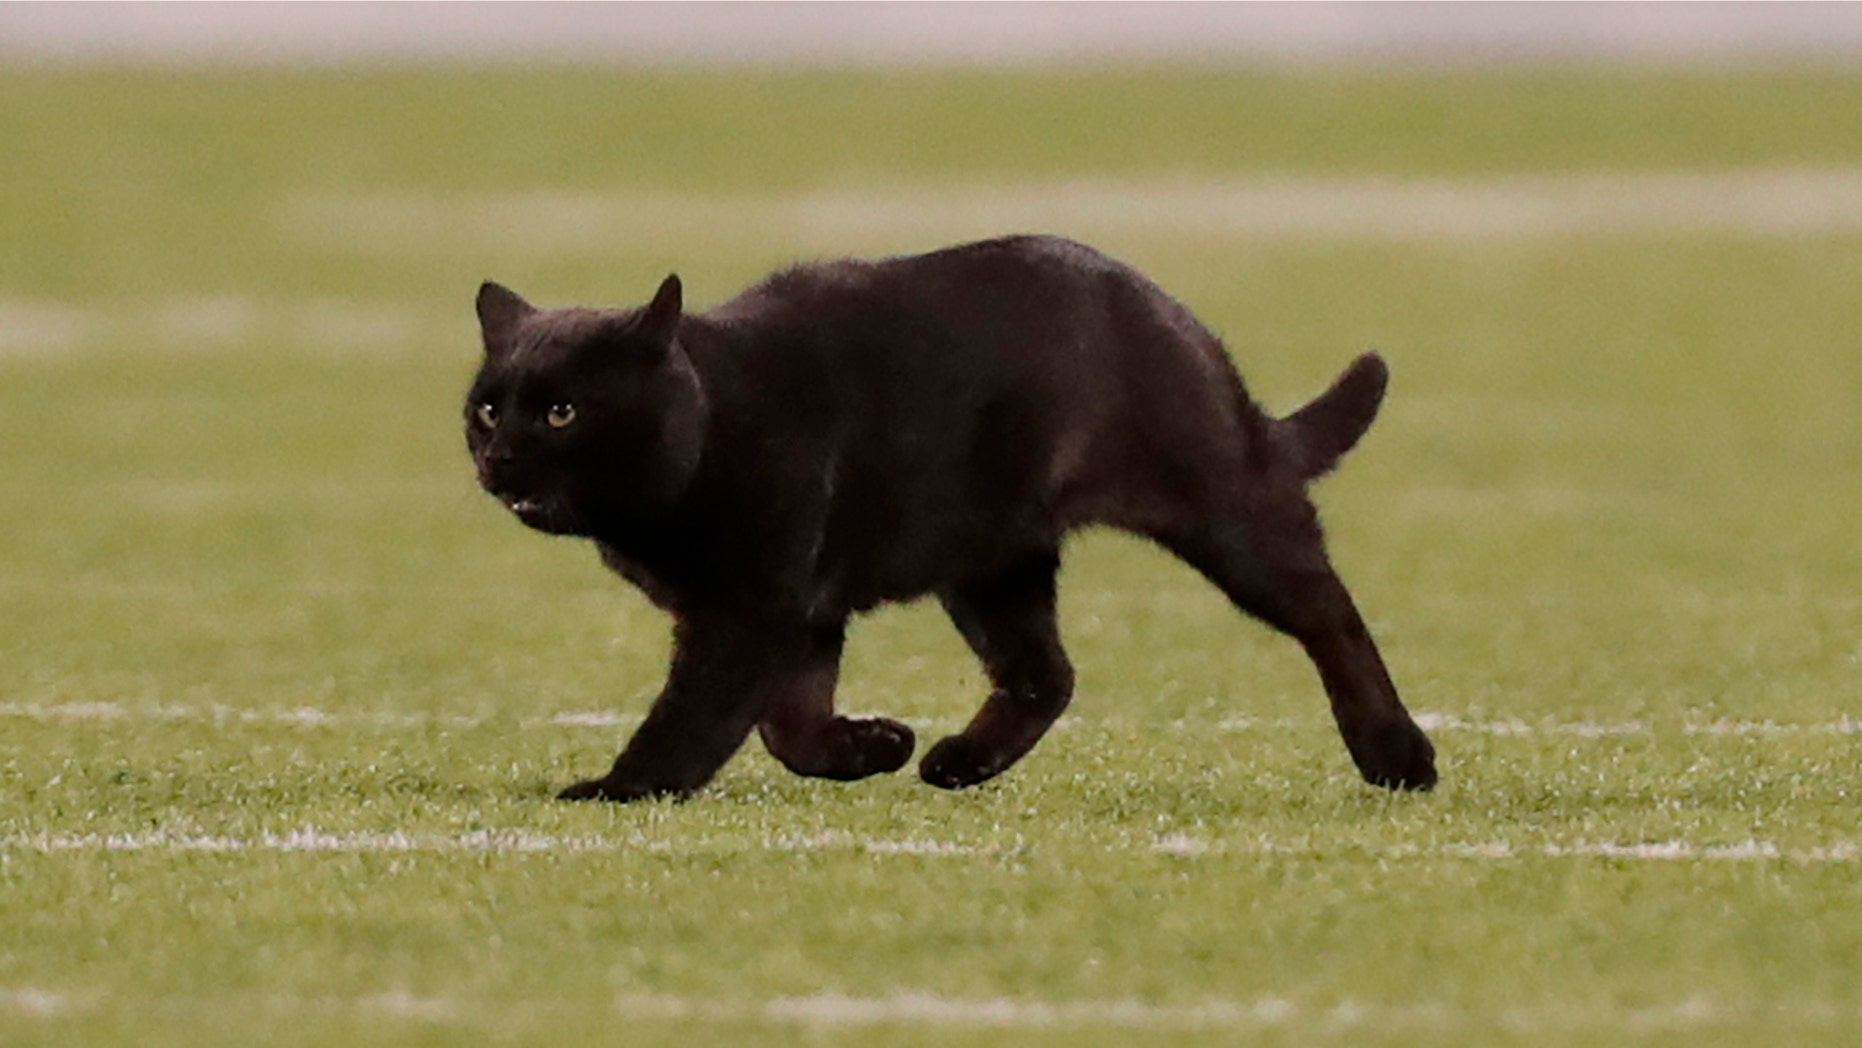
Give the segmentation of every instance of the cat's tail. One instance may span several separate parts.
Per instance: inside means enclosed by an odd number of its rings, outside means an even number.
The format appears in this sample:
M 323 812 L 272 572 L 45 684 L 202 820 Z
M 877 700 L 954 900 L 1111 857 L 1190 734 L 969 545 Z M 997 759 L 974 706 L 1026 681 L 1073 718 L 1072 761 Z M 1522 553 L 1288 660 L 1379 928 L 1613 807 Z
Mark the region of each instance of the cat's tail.
M 1324 393 L 1275 424 L 1274 440 L 1292 460 L 1299 475 L 1313 480 L 1331 471 L 1367 431 L 1379 410 L 1388 382 L 1389 370 L 1380 355 L 1370 351 L 1357 358 Z

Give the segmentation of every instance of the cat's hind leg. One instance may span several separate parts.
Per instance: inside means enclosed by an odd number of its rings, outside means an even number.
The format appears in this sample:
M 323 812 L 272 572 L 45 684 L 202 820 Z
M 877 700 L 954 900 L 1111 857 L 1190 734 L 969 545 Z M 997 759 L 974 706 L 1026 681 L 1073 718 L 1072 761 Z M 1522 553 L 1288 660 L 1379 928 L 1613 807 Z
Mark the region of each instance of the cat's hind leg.
M 807 658 L 776 688 L 757 726 L 767 750 L 788 769 L 800 775 L 848 781 L 898 770 L 910 759 L 915 747 L 915 736 L 909 727 L 887 718 L 856 719 L 835 715 L 833 700 L 844 639 L 844 623 L 816 630 L 811 637 Z
M 1427 790 L 1437 783 L 1433 746 L 1404 707 L 1377 648 L 1350 595 L 1326 558 L 1316 517 L 1303 497 L 1282 493 L 1258 497 L 1243 510 L 1197 515 L 1156 538 L 1207 577 L 1241 610 L 1299 641 L 1317 668 L 1340 733 L 1364 779 L 1390 789 Z
M 992 694 L 964 730 L 937 743 L 920 763 L 920 776 L 931 785 L 955 789 L 977 784 L 998 775 L 1027 753 L 1061 714 L 1071 697 L 1075 675 L 1059 640 L 1055 609 L 1056 553 L 1048 552 L 1028 558 L 988 579 L 941 594 L 941 600 L 956 626 L 982 661 L 993 686 Z

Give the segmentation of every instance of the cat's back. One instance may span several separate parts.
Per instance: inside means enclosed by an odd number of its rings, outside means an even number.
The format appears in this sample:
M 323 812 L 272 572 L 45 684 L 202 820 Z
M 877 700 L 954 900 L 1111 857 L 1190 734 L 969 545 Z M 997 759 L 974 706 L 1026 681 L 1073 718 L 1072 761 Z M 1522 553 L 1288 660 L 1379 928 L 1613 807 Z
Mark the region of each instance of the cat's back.
M 803 263 L 779 270 L 704 316 L 731 331 L 728 367 L 762 388 L 785 390 L 793 402 L 835 404 L 830 410 L 864 418 L 875 428 L 923 430 L 962 426 L 988 412 L 1054 420 L 1054 424 L 1090 428 L 1116 412 L 1188 414 L 1228 427 L 1251 406 L 1219 340 L 1184 307 L 1136 270 L 1084 244 L 1052 235 L 1012 235 L 911 255 Z
M 963 328 L 1031 322 L 1050 325 L 1071 313 L 1092 312 L 1121 287 L 1146 295 L 1153 287 L 1135 271 L 1088 246 L 1056 236 L 1024 234 L 977 241 L 920 254 L 868 259 L 849 258 L 797 263 L 774 272 L 705 315 L 718 322 L 780 329 L 801 325 L 821 334 L 846 325 L 882 321 L 914 328 Z

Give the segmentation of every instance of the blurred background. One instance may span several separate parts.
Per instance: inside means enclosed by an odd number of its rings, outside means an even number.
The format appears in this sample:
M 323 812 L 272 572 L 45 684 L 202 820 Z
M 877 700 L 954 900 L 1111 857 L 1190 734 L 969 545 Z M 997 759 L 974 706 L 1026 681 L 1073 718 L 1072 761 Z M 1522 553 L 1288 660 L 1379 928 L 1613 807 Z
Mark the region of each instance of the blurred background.
M 0 51 L 28 58 L 239 62 L 394 60 L 580 60 L 660 63 L 851 64 L 1128 61 L 1392 60 L 1495 62 L 1555 58 L 1665 60 L 1738 59 L 1852 55 L 1862 41 L 1862 16 L 1843 4 L 1722 3 L 1718 4 L 1197 3 L 874 3 L 771 4 L 770 3 L 452 4 L 439 11 L 420 4 L 8 4 L 0 16 Z

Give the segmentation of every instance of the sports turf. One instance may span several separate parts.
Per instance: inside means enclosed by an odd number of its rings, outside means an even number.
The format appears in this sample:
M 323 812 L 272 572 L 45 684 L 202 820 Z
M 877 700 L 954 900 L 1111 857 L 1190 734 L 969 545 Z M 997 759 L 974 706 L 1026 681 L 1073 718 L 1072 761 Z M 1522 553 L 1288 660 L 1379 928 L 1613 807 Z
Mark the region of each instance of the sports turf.
M 1601 230 L 1547 237 L 1200 236 L 1138 229 L 1109 244 L 1223 331 L 1257 397 L 1288 409 L 1373 344 L 1395 372 L 1385 416 L 1320 495 L 1337 557 L 1411 706 L 1434 724 L 1445 780 L 1433 795 L 1390 797 L 1357 781 L 1297 646 L 1239 618 L 1192 572 L 1136 541 L 1095 534 L 1069 547 L 1061 600 L 1081 690 L 1069 720 L 998 783 L 950 795 L 903 775 L 846 786 L 792 778 L 752 743 L 696 802 L 616 808 L 554 804 L 550 789 L 602 768 L 661 679 L 666 623 L 578 545 L 527 533 L 473 487 L 456 420 L 476 351 L 470 294 L 489 275 L 545 302 L 631 302 L 674 267 L 699 306 L 790 257 L 822 248 L 687 215 L 660 216 L 664 236 L 591 240 L 567 221 L 519 237 L 471 212 L 660 193 L 678 202 L 1098 181 L 1157 187 L 1260 178 L 1480 178 L 1862 166 L 1862 77 L 1772 71 L 769 73 L 429 70 L 295 72 L 0 70 L 0 941 L 0 1043 L 714 1043 L 898 1044 L 1353 1043 L 1845 1043 L 1862 1021 L 1862 563 L 1855 522 L 1862 513 L 1862 238 L 1842 229 L 1785 236 Z M 853 630 L 840 702 L 913 722 L 926 745 L 981 701 L 981 674 L 933 607 L 880 613 Z M 935 246 L 877 230 L 875 250 Z M 457 223 L 395 225 L 414 206 Z

